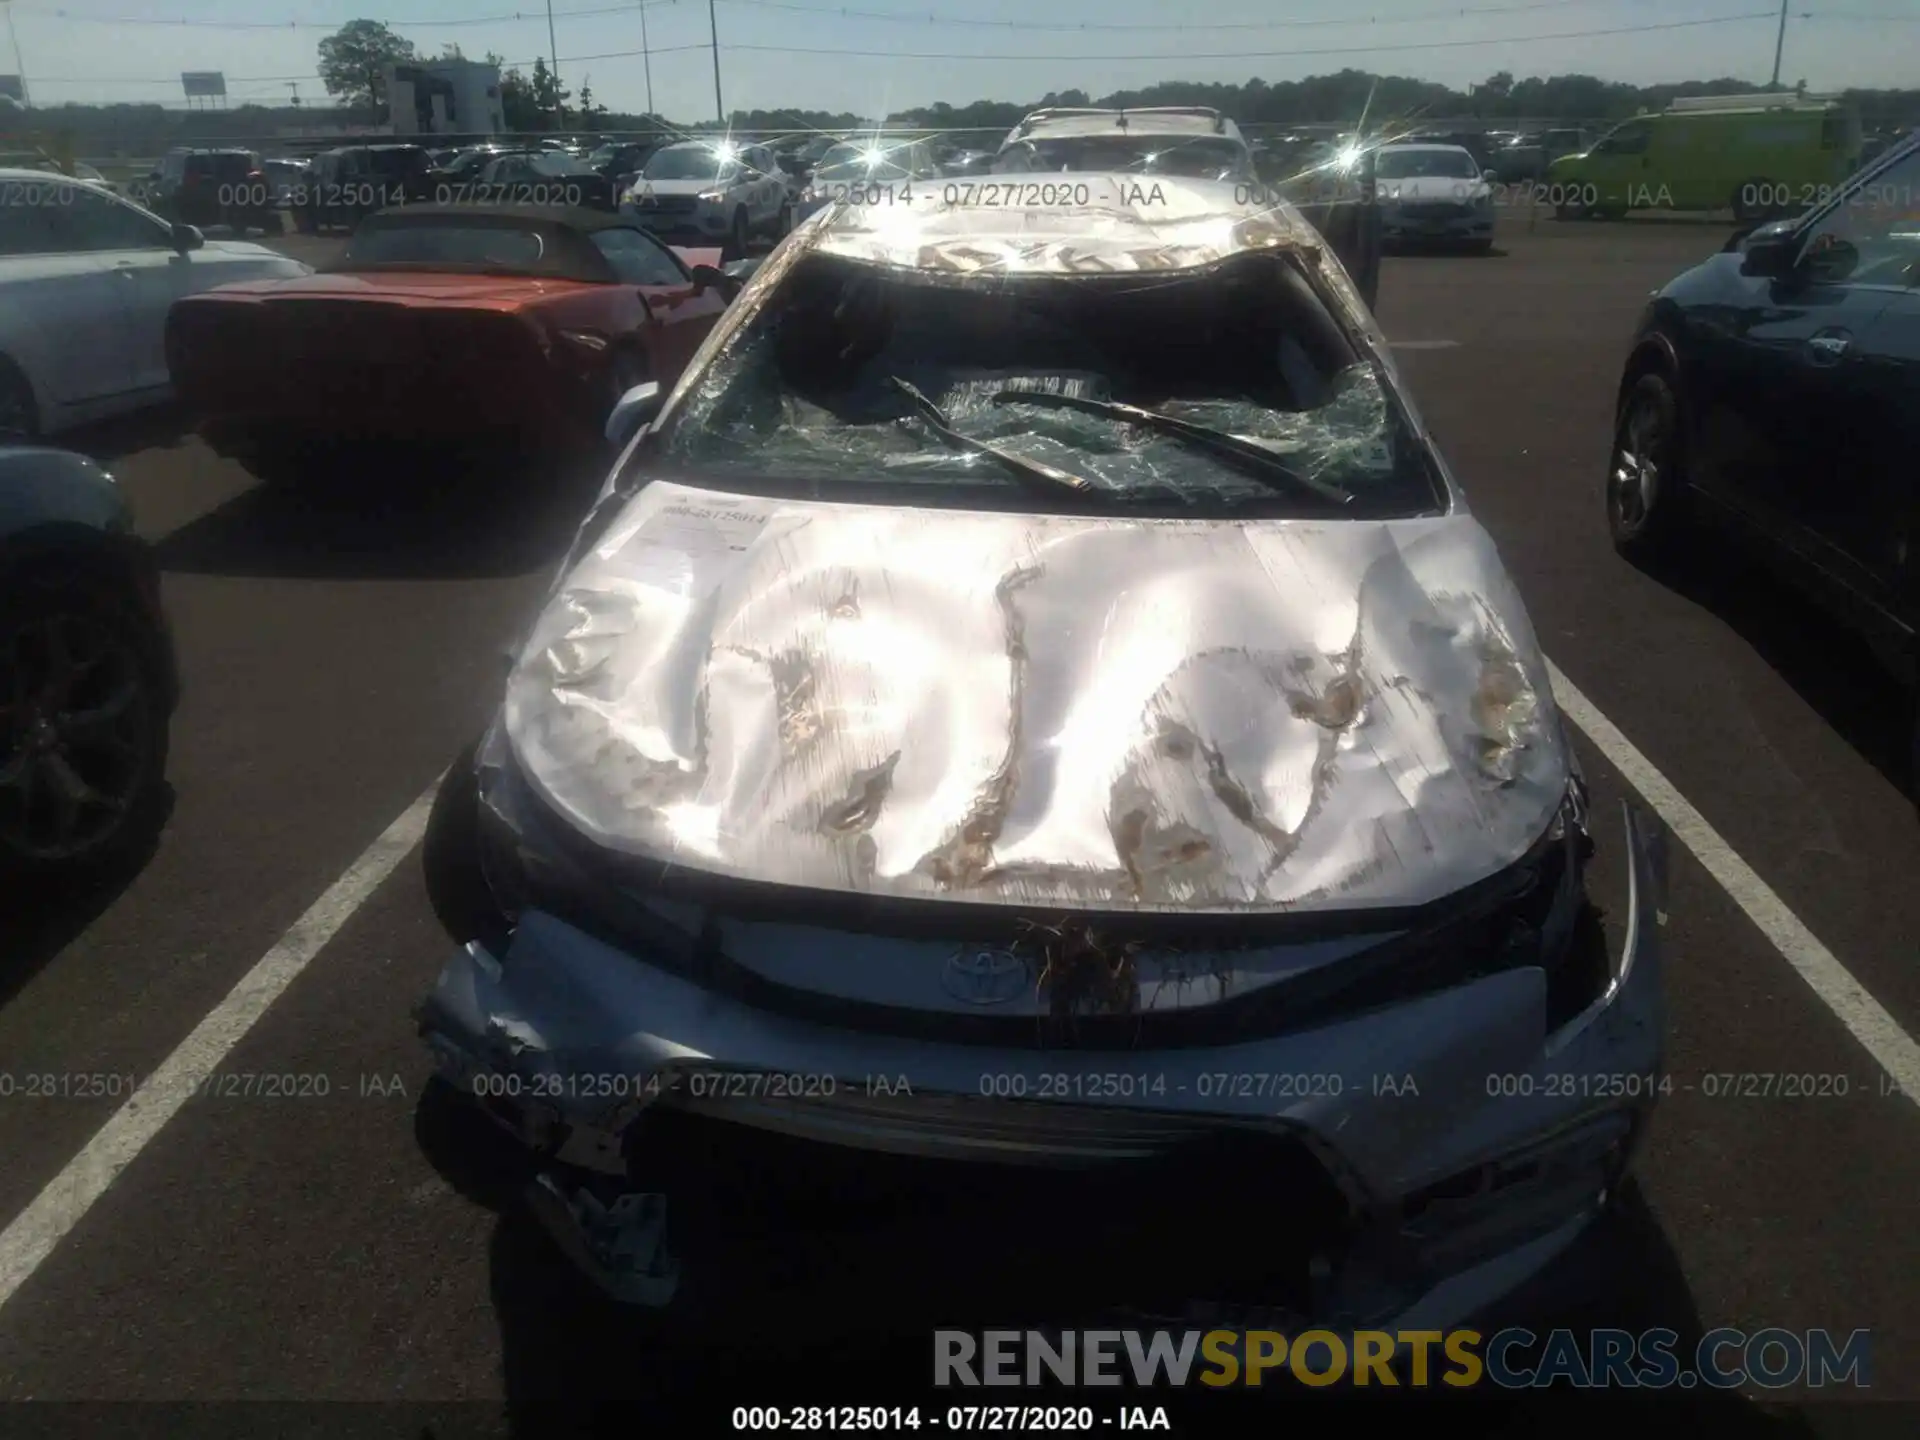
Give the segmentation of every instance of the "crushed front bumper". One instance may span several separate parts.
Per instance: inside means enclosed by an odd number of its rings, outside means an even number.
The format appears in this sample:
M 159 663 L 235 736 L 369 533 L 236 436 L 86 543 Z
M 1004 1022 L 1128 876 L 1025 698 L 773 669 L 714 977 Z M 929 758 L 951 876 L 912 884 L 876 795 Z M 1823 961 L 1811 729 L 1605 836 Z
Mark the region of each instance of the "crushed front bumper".
M 1663 836 L 1632 810 L 1623 816 L 1629 879 L 1623 939 L 1601 990 L 1580 1014 L 1550 1030 L 1545 971 L 1526 966 L 1282 1036 L 1225 1046 L 1123 1050 L 1001 1048 L 842 1030 L 752 1007 L 609 945 L 538 909 L 526 912 L 501 958 L 471 943 L 450 961 L 417 1016 L 443 1077 L 515 1136 L 536 1158 L 533 1209 L 569 1256 L 611 1296 L 657 1306 L 676 1293 L 667 1204 L 646 1157 L 662 1122 L 779 1133 L 767 1142 L 838 1154 L 990 1162 L 964 1169 L 1141 1167 L 1228 1134 L 1260 1158 L 1234 1161 L 1237 1207 L 1294 1206 L 1312 1279 L 1293 1309 L 1315 1323 L 1437 1328 L 1476 1313 L 1542 1270 L 1608 1205 L 1636 1150 L 1663 1082 L 1664 1022 L 1657 925 L 1665 881 Z

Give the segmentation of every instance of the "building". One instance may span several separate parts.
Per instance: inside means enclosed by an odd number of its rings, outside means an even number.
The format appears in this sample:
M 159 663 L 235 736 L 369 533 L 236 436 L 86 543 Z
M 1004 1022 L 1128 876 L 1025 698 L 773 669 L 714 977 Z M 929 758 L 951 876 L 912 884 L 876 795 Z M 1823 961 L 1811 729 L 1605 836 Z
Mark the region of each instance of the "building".
M 394 135 L 458 134 L 462 135 L 499 134 L 505 129 L 498 67 L 460 58 L 387 66 L 386 86 Z

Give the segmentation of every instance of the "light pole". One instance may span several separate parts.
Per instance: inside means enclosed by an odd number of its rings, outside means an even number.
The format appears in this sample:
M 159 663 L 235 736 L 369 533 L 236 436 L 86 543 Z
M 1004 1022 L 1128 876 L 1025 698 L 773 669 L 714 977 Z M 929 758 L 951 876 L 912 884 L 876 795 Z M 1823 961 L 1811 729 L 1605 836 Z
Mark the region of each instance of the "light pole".
M 15 54 L 21 88 L 21 98 L 23 106 L 31 108 L 30 93 L 25 72 L 24 59 L 21 53 L 14 22 L 11 0 L 0 0 L 5 6 L 9 39 Z
M 650 69 L 650 45 L 647 37 L 646 4 L 642 3 L 640 10 L 640 20 L 642 29 L 643 51 L 643 60 L 647 97 L 647 110 L 650 118 L 654 112 L 654 105 Z
M 1784 34 L 1788 16 L 1788 0 L 1781 0 L 1772 77 L 1769 88 L 1777 88 L 1779 84 L 1784 40 Z
M 550 51 L 549 56 L 554 98 L 554 113 L 556 130 L 564 126 L 564 116 L 558 67 L 552 0 L 547 0 L 547 15 L 549 30 Z
M 720 66 L 717 36 L 717 18 L 715 12 L 715 0 L 709 0 L 710 30 L 716 102 L 716 116 L 723 129 L 727 121 L 721 94 Z

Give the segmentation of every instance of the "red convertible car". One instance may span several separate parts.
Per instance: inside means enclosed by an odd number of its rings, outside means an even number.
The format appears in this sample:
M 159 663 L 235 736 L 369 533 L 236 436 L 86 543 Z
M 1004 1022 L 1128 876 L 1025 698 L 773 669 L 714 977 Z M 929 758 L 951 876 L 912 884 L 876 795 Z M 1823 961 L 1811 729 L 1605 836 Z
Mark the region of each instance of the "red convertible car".
M 362 222 L 339 261 L 305 277 L 225 285 L 176 302 L 167 316 L 166 351 L 173 384 L 216 451 L 242 459 L 265 478 L 304 472 L 320 443 L 470 442 L 491 448 L 597 445 L 612 404 L 631 386 L 652 380 L 669 390 L 739 285 L 714 266 L 718 251 L 675 250 L 619 216 L 587 211 L 514 207 L 410 206 L 379 212 Z

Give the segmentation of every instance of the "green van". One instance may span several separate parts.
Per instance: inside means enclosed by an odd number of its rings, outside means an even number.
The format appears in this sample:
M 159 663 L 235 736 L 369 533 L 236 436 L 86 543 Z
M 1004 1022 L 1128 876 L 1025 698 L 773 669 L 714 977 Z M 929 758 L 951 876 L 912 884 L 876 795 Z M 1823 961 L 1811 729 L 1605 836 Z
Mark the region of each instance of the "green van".
M 1539 195 L 1564 219 L 1596 214 L 1614 219 L 1633 209 L 1731 210 L 1743 222 L 1799 212 L 1828 200 L 1859 164 L 1863 145 L 1859 115 L 1851 106 L 1831 98 L 1766 92 L 1676 100 L 1665 111 L 1637 116 L 1611 129 L 1590 150 L 1552 162 Z

